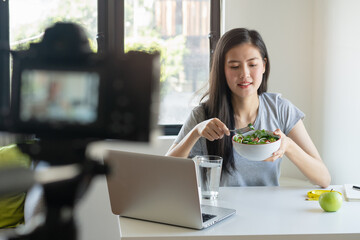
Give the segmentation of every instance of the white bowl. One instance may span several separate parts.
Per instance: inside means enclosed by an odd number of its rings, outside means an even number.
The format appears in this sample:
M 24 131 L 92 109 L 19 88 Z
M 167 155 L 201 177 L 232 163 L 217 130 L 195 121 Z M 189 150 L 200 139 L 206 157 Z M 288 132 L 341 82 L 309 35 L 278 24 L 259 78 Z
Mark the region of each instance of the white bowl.
M 235 141 L 232 139 L 234 149 L 242 156 L 249 160 L 258 161 L 262 161 L 272 156 L 273 153 L 279 149 L 281 142 L 281 138 L 280 138 L 276 141 L 271 143 L 261 144 L 254 144 L 256 145 L 249 144 L 239 143 Z M 254 130 L 243 134 L 243 136 L 250 135 L 254 133 Z

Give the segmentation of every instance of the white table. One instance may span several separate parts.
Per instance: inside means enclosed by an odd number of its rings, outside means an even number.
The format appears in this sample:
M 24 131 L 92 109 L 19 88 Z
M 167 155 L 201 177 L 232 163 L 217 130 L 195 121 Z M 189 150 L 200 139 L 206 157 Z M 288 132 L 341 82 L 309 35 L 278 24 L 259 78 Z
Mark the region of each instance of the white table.
M 266 239 L 307 239 L 311 240 L 324 239 L 360 239 L 360 202 L 350 202 L 344 201 L 341 209 L 336 212 L 324 212 L 320 207 L 318 201 L 305 201 L 307 192 L 317 188 L 311 187 L 257 187 L 221 188 L 219 198 L 217 201 L 203 200 L 204 203 L 237 209 L 237 214 L 207 229 L 201 230 L 195 230 L 162 224 L 120 217 L 121 239 L 125 240 L 150 239 L 245 239 L 249 240 Z M 336 185 L 328 187 L 343 193 L 343 186 Z

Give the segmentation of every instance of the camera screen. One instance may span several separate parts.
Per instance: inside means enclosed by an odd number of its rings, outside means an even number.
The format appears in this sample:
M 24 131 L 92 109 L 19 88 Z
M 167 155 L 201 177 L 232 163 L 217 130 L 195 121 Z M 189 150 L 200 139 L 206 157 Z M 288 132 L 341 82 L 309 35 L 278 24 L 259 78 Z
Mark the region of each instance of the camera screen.
M 32 69 L 23 71 L 21 77 L 20 100 L 20 117 L 21 121 L 54 122 L 63 122 L 71 124 L 83 124 L 85 125 L 93 123 L 97 120 L 97 115 L 99 104 L 99 91 L 100 77 L 98 73 L 94 72 L 68 71 L 59 71 Z

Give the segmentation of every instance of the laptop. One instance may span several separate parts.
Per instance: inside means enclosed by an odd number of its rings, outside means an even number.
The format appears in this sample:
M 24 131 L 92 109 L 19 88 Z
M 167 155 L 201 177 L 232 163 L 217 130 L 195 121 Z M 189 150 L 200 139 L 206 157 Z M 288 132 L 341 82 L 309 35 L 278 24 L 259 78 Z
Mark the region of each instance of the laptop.
M 201 199 L 197 182 L 195 162 L 191 159 L 153 155 L 113 150 L 109 150 L 104 158 L 104 162 L 110 166 L 110 173 L 107 177 L 107 182 L 111 207 L 113 213 L 120 216 L 144 220 L 173 225 L 196 229 L 201 229 L 206 228 L 236 213 L 235 209 L 231 209 L 206 205 L 201 205 Z

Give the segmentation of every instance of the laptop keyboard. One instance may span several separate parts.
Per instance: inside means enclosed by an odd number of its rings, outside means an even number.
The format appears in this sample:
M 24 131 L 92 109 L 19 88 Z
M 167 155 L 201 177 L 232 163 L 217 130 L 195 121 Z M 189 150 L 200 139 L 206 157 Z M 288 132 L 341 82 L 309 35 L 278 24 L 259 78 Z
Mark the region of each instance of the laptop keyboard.
M 204 223 L 205 222 L 217 216 L 215 215 L 214 215 L 202 213 L 202 218 Z

